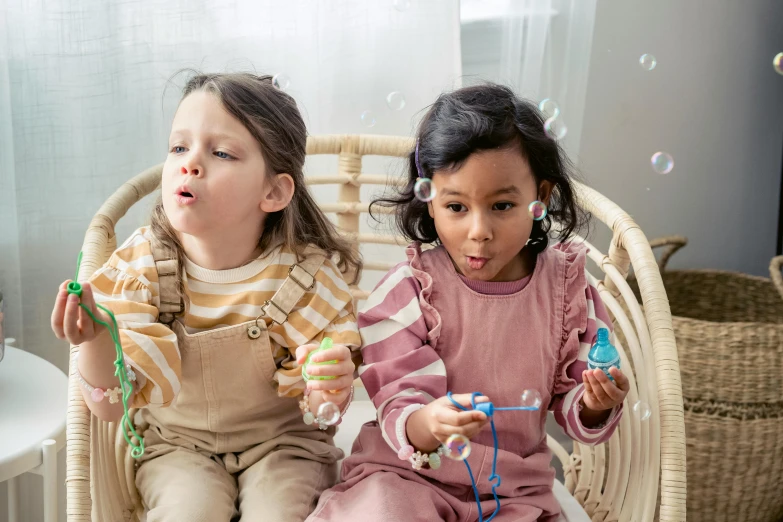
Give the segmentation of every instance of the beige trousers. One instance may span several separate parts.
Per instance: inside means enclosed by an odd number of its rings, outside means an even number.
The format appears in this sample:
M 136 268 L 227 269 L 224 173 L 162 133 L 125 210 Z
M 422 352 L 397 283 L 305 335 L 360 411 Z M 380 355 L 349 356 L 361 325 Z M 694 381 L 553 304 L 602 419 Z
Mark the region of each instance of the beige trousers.
M 271 320 L 282 322 L 305 293 L 309 274 L 315 274 L 323 262 L 323 256 L 316 255 L 306 258 L 283 284 L 266 308 L 272 316 L 242 324 L 189 335 L 177 320 L 171 325 L 177 335 L 182 362 L 181 388 L 174 403 L 166 408 L 142 408 L 136 415 L 137 426 L 143 430 L 146 452 L 137 465 L 136 481 L 148 522 L 228 522 L 232 520 L 283 522 L 302 522 L 314 508 L 322 491 L 334 485 L 337 479 L 337 463 L 343 453 L 333 445 L 334 428 L 325 431 L 303 424 L 297 398 L 279 398 L 273 378 L 276 369 L 267 329 Z M 160 277 L 161 303 L 176 303 L 175 280 L 171 278 L 170 259 L 153 245 L 153 252 Z

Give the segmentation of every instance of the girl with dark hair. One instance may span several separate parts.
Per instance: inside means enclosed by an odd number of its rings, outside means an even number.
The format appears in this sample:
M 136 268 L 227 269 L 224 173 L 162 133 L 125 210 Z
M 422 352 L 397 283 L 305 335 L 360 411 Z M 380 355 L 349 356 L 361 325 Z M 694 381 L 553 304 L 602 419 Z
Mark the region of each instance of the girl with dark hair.
M 363 338 L 361 378 L 377 409 L 377 421 L 364 425 L 342 472 L 344 482 L 324 493 L 310 520 L 417 521 L 478 521 L 472 478 L 483 514 L 493 513 L 497 500 L 501 507 L 493 520 L 554 521 L 560 510 L 552 492 L 554 476 L 545 431 L 547 408 L 572 438 L 586 445 L 608 441 L 619 421 L 629 381 L 618 368 L 610 369 L 612 380 L 600 370 L 587 370 L 586 359 L 600 328 L 610 328 L 610 318 L 599 297 L 597 283 L 585 269 L 586 248 L 568 240 L 584 221 L 576 204 L 569 163 L 558 144 L 544 133 L 544 121 L 535 106 L 516 97 L 509 88 L 487 83 L 441 95 L 423 119 L 409 161 L 408 183 L 399 194 L 374 202 L 394 209 L 399 230 L 414 243 L 406 249 L 408 259 L 389 272 L 369 297 L 358 324 Z M 471 392 L 482 392 L 480 399 L 501 406 L 517 406 L 525 389 L 523 401 L 541 403 L 539 411 L 515 411 L 493 416 L 498 440 L 486 428 L 488 415 L 471 407 Z M 462 463 L 444 457 L 443 446 L 453 434 L 469 438 L 471 451 L 467 460 L 476 476 L 470 476 Z M 432 182 L 426 198 L 418 192 L 417 185 Z M 496 443 L 498 450 L 496 477 L 492 463 Z M 421 243 L 435 245 L 423 251 Z

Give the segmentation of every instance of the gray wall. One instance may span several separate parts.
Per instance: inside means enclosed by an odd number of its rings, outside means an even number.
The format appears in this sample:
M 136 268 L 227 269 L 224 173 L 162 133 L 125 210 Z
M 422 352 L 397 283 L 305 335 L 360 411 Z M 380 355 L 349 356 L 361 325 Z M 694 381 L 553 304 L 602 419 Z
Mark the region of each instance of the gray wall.
M 783 2 L 779 0 L 664 0 L 654 1 L 600 0 L 597 8 L 580 153 L 577 159 L 586 181 L 631 213 L 649 238 L 672 234 L 686 235 L 691 243 L 672 260 L 673 267 L 713 267 L 767 276 L 769 260 L 775 254 L 783 145 L 783 76 L 774 73 L 772 58 L 783 49 Z M 669 175 L 655 174 L 650 165 L 650 156 L 658 150 L 669 151 L 676 163 Z M 643 53 L 653 53 L 659 62 L 653 71 L 644 71 L 637 61 Z

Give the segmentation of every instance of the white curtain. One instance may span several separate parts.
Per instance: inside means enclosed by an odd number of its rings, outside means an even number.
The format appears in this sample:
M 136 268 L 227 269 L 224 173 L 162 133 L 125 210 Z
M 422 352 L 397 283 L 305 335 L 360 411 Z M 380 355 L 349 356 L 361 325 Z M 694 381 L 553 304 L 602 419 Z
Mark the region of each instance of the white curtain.
M 555 101 L 560 108 L 560 117 L 568 129 L 561 143 L 575 161 L 580 146 L 596 7 L 596 0 L 462 0 L 461 16 L 462 28 L 462 55 L 464 83 L 472 83 L 484 80 L 491 80 L 511 86 L 521 96 L 537 102 L 547 98 Z
M 0 0 L 0 286 L 6 298 L 6 335 L 18 338 L 18 345 L 66 369 L 68 347 L 54 338 L 48 323 L 57 286 L 72 275 L 86 227 L 101 203 L 129 177 L 165 158 L 167 137 L 184 78 L 168 79 L 183 66 L 208 71 L 244 71 L 287 75 L 290 79 L 289 93 L 297 99 L 311 134 L 346 133 L 409 135 L 422 111 L 441 91 L 451 88 L 460 76 L 459 3 L 451 0 L 404 1 L 384 0 L 261 0 Z M 21 509 L 29 520 L 41 520 L 38 480 L 25 476 Z M 117 228 L 119 242 L 147 220 L 151 198 L 136 206 Z M 308 161 L 307 174 L 334 173 L 336 158 L 326 157 Z M 375 173 L 393 172 L 400 167 L 368 158 L 366 163 Z M 392 111 L 385 99 L 393 90 L 403 94 L 406 106 Z M 369 128 L 359 119 L 363 111 L 372 111 L 376 124 Z M 317 198 L 335 197 L 330 188 L 318 187 Z M 5 520 L 5 495 L 0 489 L 0 522 Z
M 349 133 L 410 134 L 417 114 L 443 90 L 451 87 L 460 73 L 458 4 L 449 0 L 411 2 L 344 0 L 334 1 L 180 0 L 149 0 L 127 1 L 83 0 L 76 4 L 67 0 L 6 0 L 5 21 L 0 41 L 0 282 L 6 297 L 9 335 L 19 338 L 21 346 L 66 368 L 66 347 L 55 341 L 47 325 L 53 297 L 59 282 L 73 275 L 77 255 L 88 221 L 108 195 L 133 174 L 164 159 L 170 121 L 179 98 L 183 75 L 167 82 L 175 71 L 186 66 L 208 71 L 253 70 L 270 74 L 281 73 L 291 78 L 288 92 L 297 99 L 311 133 Z M 120 224 L 119 241 L 146 220 L 150 203 L 138 205 Z M 334 158 L 328 157 L 308 165 L 308 173 L 334 170 Z M 390 110 L 385 97 L 396 90 L 406 98 L 403 110 Z M 367 128 L 359 117 L 365 111 L 371 111 L 377 124 Z

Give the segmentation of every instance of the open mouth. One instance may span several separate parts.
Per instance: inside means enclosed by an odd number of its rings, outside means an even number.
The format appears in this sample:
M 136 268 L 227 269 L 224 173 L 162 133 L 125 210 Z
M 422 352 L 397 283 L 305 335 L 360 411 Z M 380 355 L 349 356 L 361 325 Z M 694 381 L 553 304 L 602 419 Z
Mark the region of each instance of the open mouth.
M 181 205 L 188 205 L 194 203 L 198 198 L 190 191 L 188 187 L 184 186 L 175 193 L 175 200 Z

